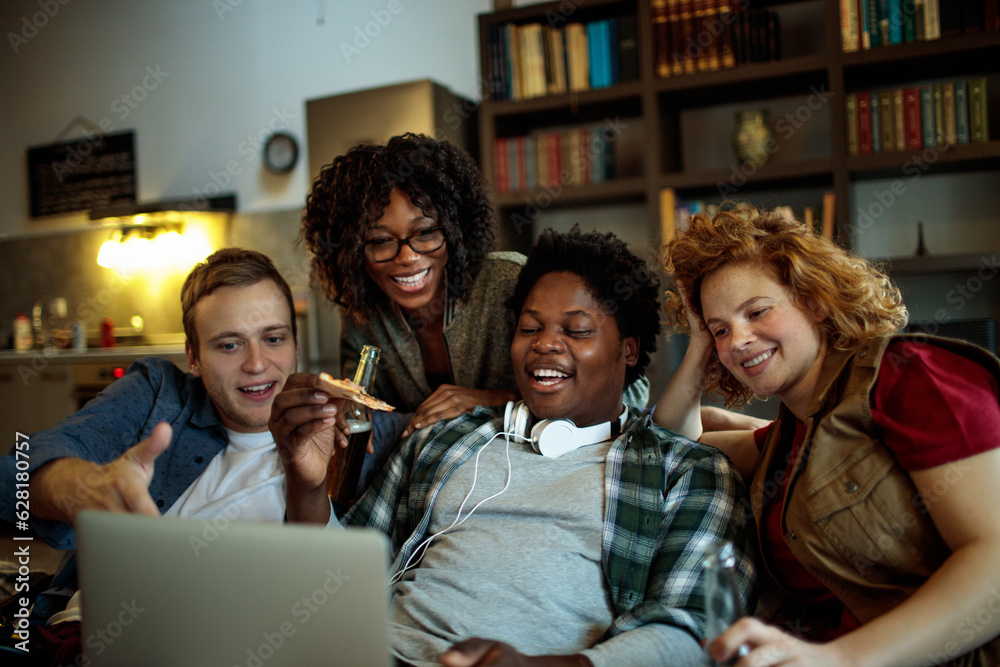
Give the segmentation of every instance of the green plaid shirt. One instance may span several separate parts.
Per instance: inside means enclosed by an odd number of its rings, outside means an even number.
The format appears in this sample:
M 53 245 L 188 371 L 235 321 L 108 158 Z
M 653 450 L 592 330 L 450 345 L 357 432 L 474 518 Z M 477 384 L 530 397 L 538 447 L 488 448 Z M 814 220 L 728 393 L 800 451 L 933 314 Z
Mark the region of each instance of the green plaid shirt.
M 756 586 L 741 481 L 724 454 L 654 425 L 649 418 L 634 413 L 624 432 L 612 444 L 605 463 L 605 503 L 602 544 L 602 565 L 617 616 L 606 634 L 611 636 L 651 623 L 664 623 L 685 629 L 699 640 L 704 636 L 705 613 L 702 561 L 707 550 L 717 540 L 729 539 L 737 548 L 736 582 L 747 609 Z M 451 474 L 503 429 L 496 408 L 479 408 L 456 419 L 427 426 L 404 440 L 369 489 L 343 518 L 345 525 L 366 526 L 383 532 L 391 538 L 394 573 L 403 567 L 427 536 L 433 503 Z

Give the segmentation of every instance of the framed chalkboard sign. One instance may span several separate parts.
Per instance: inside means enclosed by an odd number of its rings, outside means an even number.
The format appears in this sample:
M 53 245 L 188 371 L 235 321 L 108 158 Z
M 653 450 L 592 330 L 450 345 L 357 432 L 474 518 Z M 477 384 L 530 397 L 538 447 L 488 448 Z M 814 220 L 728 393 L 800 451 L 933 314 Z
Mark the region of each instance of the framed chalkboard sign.
M 29 148 L 27 152 L 28 162 L 31 218 L 134 203 L 136 199 L 135 132 L 124 132 L 111 135 L 93 133 L 86 139 Z

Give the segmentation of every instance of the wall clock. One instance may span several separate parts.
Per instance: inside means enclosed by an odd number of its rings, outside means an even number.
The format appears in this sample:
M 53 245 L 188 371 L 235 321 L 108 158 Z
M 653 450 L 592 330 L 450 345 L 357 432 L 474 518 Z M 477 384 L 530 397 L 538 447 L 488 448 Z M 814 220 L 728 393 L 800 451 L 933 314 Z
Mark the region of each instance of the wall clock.
M 297 141 L 292 135 L 285 132 L 276 132 L 267 139 L 263 151 L 263 163 L 265 168 L 273 174 L 284 174 L 290 172 L 298 161 L 299 149 Z

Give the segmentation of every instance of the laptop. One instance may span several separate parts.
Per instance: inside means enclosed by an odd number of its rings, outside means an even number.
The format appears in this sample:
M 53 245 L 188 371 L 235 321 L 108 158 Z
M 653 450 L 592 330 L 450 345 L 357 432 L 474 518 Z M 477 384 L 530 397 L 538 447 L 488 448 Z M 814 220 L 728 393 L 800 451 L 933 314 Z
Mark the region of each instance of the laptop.
M 389 544 L 383 534 L 361 529 L 329 530 L 313 526 L 231 522 L 222 517 L 213 521 L 82 511 L 77 520 L 78 562 L 82 609 L 82 652 L 95 665 L 214 667 L 299 667 L 316 664 L 385 667 L 391 666 L 387 637 L 388 590 L 387 579 Z

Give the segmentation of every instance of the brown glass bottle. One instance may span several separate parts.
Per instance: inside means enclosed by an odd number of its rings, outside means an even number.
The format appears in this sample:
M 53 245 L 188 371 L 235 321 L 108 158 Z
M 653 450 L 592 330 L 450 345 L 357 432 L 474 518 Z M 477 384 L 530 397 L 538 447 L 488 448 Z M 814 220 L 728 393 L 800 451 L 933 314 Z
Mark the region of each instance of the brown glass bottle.
M 344 414 L 351 431 L 346 448 L 336 447 L 328 467 L 327 484 L 328 494 L 334 504 L 348 504 L 355 500 L 359 479 L 372 429 L 371 413 L 366 406 L 353 402 L 348 402 L 344 408 Z M 358 367 L 353 381 L 371 395 L 380 352 L 379 348 L 367 345 L 362 348 Z

